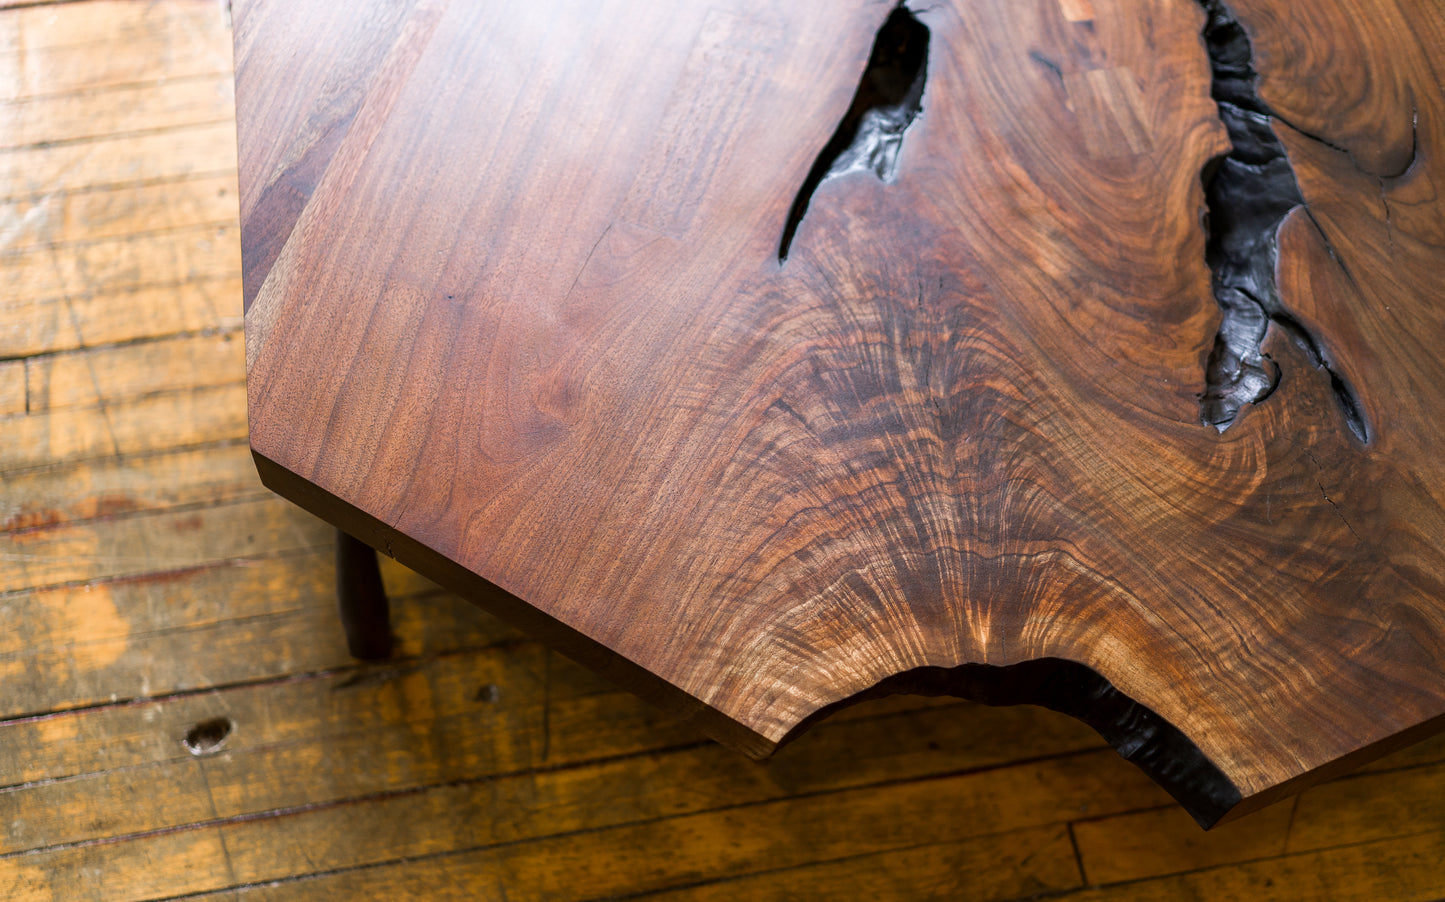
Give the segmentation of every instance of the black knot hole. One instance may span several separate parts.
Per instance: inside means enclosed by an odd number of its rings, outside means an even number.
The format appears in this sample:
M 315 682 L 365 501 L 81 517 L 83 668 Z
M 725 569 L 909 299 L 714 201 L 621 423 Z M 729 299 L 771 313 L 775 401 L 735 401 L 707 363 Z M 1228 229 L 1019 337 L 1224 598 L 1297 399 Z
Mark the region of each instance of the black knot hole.
M 201 756 L 217 753 L 223 748 L 226 740 L 234 728 L 234 723 L 229 718 L 221 717 L 204 721 L 191 728 L 182 740 L 183 744 L 192 755 Z

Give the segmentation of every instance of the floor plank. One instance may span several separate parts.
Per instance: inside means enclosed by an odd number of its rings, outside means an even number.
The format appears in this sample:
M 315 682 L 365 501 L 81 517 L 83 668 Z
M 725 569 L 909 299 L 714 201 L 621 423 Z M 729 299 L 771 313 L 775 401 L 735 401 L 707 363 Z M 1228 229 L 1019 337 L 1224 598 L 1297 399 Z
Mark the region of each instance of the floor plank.
M 232 79 L 229 72 L 202 74 L 164 81 L 121 85 L 56 96 L 32 97 L 0 104 L 0 150 L 42 144 L 51 146 L 123 133 L 158 131 L 202 123 L 224 123 L 233 115 Z
M 127 287 L 102 285 L 80 294 L 7 302 L 0 298 L 0 357 L 29 357 L 45 353 L 177 335 L 212 329 L 236 330 L 242 323 L 241 309 L 232 300 L 239 295 L 241 281 L 238 273 L 211 277 L 188 277 L 182 282 Z
M 1270 858 L 1239 865 L 1230 865 L 1101 888 L 1055 897 L 1070 902 L 1160 902 L 1167 900 L 1248 899 L 1260 902 L 1369 902 L 1377 900 L 1432 902 L 1445 897 L 1445 832 L 1430 832 L 1404 838 L 1356 844 L 1320 851 Z
M 59 9 L 12 13 L 7 36 L 0 40 L 0 95 L 12 100 L 152 81 L 162 77 L 179 78 L 229 72 L 232 48 L 224 27 L 225 9 L 219 2 L 162 4 L 147 14 L 148 4 L 134 4 L 113 0 L 79 14 Z M 80 32 L 64 32 L 79 15 L 118 19 L 118 34 L 97 33 L 92 25 L 80 25 Z M 133 10 L 105 8 L 133 6 Z
M 244 381 L 244 353 L 242 335 L 239 331 L 226 331 L 221 334 L 186 335 L 145 343 L 102 348 L 86 352 L 54 355 L 28 360 L 26 410 L 32 413 L 69 407 L 92 407 L 143 396 L 221 386 Z
M 129 456 L 246 438 L 245 389 L 241 383 L 164 394 L 106 405 L 102 411 L 80 408 L 64 408 L 54 411 L 38 411 L 8 420 L 5 426 L 14 443 L 0 448 L 0 468 L 18 471 L 80 461 Z
M 1018 830 L 1055 823 L 1054 835 L 1085 794 L 1124 806 L 1152 796 L 1156 790 L 1121 768 L 1114 787 L 1095 783 L 1088 762 L 1070 759 L 952 777 L 789 797 L 767 780 L 764 767 L 723 762 L 728 753 L 709 745 L 666 755 L 631 757 L 613 763 L 532 773 L 501 780 L 296 813 L 275 826 L 248 819 L 219 827 L 239 881 L 262 883 L 313 866 L 350 875 L 320 879 L 305 890 L 316 898 L 338 897 L 328 883 L 366 887 L 375 898 L 392 898 L 398 886 L 425 887 L 441 873 L 475 886 L 489 878 L 503 880 L 507 899 L 602 898 L 630 892 L 680 887 L 715 879 L 935 843 L 987 837 L 989 829 Z M 477 804 L 510 812 L 506 818 L 467 818 L 464 812 Z M 349 843 L 331 842 L 343 824 L 361 819 L 372 831 L 347 830 Z M 765 800 L 737 805 L 748 783 Z M 1000 817 L 958 817 L 959 811 L 1000 811 Z M 44 854 L 60 857 L 86 854 L 83 847 Z M 366 816 L 370 806 L 386 807 L 389 817 Z M 447 848 L 464 850 L 441 858 L 428 858 Z M 752 780 L 738 780 L 737 770 L 751 771 Z M 1022 844 L 1038 843 L 1036 830 Z
M 157 132 L 128 133 L 50 147 L 42 145 L 15 149 L 0 153 L 0 199 L 39 198 L 51 193 L 100 186 L 117 185 L 231 171 L 236 167 L 234 126 L 233 122 L 193 124 Z
M 11 52 L 82 45 L 104 45 L 110 41 L 131 43 L 143 42 L 155 53 L 178 41 L 207 41 L 229 55 L 230 49 L 218 33 L 217 13 L 222 4 L 213 0 L 186 0 L 163 3 L 135 3 L 128 0 L 91 0 L 89 7 L 82 12 L 60 8 L 64 4 L 30 0 L 4 0 L 0 5 L 7 17 L 5 29 L 0 34 L 0 51 Z M 56 73 L 46 83 L 51 84 L 67 76 Z
M 972 841 L 932 843 L 897 851 L 877 852 L 639 897 L 660 902 L 705 902 L 740 899 L 781 901 L 809 898 L 909 898 L 925 900 L 995 900 L 1038 897 L 1079 886 L 1081 881 L 1066 829 L 1042 828 L 978 838 Z
M 169 284 L 196 277 L 211 278 L 240 273 L 240 256 L 232 233 L 228 228 L 202 225 L 171 232 L 127 235 L 70 245 L 61 253 L 58 248 L 43 247 L 15 252 L 4 261 L 11 278 L 9 303 L 20 304 L 33 300 L 89 294 L 103 287 L 107 291 L 131 289 L 156 283 Z
M 37 247 L 59 249 L 69 245 L 106 239 L 130 237 L 197 226 L 225 227 L 234 224 L 236 213 L 236 178 L 233 171 L 160 181 L 63 191 L 0 202 L 0 251 L 10 252 Z
M 225 501 L 267 494 L 255 471 L 248 448 L 239 441 L 214 447 L 176 451 L 59 465 L 7 475 L 7 490 L 0 511 L 0 533 L 138 512 Z

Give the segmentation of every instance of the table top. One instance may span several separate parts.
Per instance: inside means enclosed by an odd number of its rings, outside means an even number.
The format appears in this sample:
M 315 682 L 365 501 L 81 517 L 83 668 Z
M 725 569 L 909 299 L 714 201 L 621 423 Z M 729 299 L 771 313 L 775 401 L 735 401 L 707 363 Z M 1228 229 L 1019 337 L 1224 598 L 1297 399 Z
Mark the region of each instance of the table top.
M 1382 0 L 962 0 L 893 8 L 873 2 L 717 3 L 237 0 L 234 7 L 251 445 L 267 485 L 751 755 L 766 754 L 813 719 L 865 695 L 909 690 L 1055 707 L 1088 721 L 1207 824 L 1240 814 L 1445 725 L 1445 304 L 1445 221 L 1440 204 L 1445 95 L 1430 49 L 1445 44 L 1445 11 Z

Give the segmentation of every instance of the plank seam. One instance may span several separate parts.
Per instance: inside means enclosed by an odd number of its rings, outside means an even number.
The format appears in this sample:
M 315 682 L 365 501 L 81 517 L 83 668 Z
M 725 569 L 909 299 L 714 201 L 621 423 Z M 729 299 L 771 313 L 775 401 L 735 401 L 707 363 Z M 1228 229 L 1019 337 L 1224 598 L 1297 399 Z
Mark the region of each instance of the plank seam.
M 1083 887 L 1087 887 L 1091 885 L 1077 838 L 1073 820 L 1067 824 L 1067 834 L 1080 880 Z

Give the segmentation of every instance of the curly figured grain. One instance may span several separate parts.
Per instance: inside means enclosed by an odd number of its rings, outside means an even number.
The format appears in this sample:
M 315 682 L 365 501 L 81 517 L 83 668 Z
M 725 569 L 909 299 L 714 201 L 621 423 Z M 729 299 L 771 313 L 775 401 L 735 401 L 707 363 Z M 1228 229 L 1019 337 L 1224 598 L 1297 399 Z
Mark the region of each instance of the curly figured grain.
M 497 13 L 485 3 L 421 3 L 378 32 L 386 51 L 287 62 L 268 40 L 297 15 L 257 1 L 238 5 L 243 198 L 298 178 L 300 212 L 246 217 L 251 440 L 268 483 L 377 546 L 466 592 L 738 747 L 765 754 L 813 718 L 870 691 L 947 691 L 1000 703 L 1047 703 L 1087 720 L 1208 823 L 1242 812 L 1438 726 L 1445 711 L 1445 434 L 1445 318 L 1436 283 L 1445 243 L 1438 193 L 1445 99 L 1431 49 L 1445 34 L 1445 12 L 1383 0 L 972 0 L 891 9 L 861 2 L 675 4 L 639 17 L 628 0 L 546 0 Z M 330 114 L 316 87 L 351 70 L 382 73 L 344 101 L 360 110 L 324 153 L 277 164 L 275 147 L 305 147 Z M 927 34 L 916 77 L 897 67 L 894 91 L 872 90 L 881 56 Z M 890 110 L 875 142 L 861 125 L 870 110 Z

